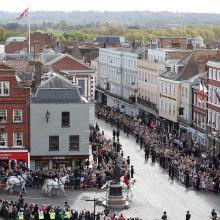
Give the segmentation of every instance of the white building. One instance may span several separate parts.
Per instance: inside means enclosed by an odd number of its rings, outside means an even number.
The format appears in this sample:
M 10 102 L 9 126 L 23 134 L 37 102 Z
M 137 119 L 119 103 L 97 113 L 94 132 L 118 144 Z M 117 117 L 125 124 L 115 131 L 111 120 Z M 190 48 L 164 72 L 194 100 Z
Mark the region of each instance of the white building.
M 122 47 L 118 48 L 101 48 L 99 52 L 99 84 L 97 87 L 97 103 L 106 103 L 108 106 L 117 108 L 121 111 L 133 116 L 137 115 L 137 111 L 135 103 L 137 94 L 138 82 L 138 59 L 140 58 L 140 54 L 144 52 L 144 48 L 136 47 L 138 48 L 125 48 Z

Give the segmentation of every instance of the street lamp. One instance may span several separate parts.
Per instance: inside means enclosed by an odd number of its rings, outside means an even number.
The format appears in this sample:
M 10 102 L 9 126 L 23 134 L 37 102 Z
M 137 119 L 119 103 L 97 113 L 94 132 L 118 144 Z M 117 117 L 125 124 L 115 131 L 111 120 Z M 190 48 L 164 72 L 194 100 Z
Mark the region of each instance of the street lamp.
M 94 220 L 96 219 L 96 214 L 95 216 L 96 209 L 95 209 L 97 204 L 99 201 L 99 200 L 95 198 L 93 199 L 89 199 L 84 201 L 90 201 L 94 202 Z

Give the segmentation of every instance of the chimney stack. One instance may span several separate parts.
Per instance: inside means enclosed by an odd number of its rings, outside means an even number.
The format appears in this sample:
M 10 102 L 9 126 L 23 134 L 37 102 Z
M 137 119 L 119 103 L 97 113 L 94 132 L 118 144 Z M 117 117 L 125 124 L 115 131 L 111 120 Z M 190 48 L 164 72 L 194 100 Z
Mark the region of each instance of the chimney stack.
M 41 61 L 35 61 L 35 85 L 36 87 L 40 85 L 41 83 L 42 69 L 42 65 Z
M 35 59 L 39 59 L 40 57 L 41 46 L 40 41 L 35 41 L 34 44 L 34 55 Z

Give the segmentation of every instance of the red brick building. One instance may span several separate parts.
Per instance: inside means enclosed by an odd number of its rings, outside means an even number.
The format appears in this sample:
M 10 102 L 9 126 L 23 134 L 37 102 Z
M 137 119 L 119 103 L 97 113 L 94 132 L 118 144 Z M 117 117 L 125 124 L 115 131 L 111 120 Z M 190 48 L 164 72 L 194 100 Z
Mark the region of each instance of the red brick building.
M 188 39 L 184 37 L 160 37 L 162 38 L 158 38 L 159 47 L 162 48 L 174 48 L 183 49 L 187 49 Z
M 31 51 L 33 54 L 36 50 L 40 50 L 46 48 L 52 48 L 54 40 L 53 39 L 51 34 L 38 32 L 33 32 L 35 33 L 31 33 L 30 37 L 31 45 Z M 29 40 L 28 38 L 23 40 L 15 40 L 18 38 L 14 37 L 16 38 L 13 38 L 7 42 L 6 41 L 5 48 L 5 53 L 7 54 L 14 53 L 18 53 L 21 51 L 28 51 L 29 44 Z
M 20 162 L 24 162 L 29 165 L 30 135 L 29 133 L 30 127 L 29 123 L 30 119 L 29 107 L 30 93 L 30 88 L 24 87 L 21 83 L 20 79 L 16 76 L 14 67 L 2 61 L 0 64 L 0 165 L 10 169 L 12 166 L 16 166 Z

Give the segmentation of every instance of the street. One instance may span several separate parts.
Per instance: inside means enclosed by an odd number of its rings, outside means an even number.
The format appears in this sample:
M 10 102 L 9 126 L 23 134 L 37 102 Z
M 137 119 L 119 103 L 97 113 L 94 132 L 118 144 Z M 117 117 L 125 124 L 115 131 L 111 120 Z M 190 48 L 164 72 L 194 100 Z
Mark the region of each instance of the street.
M 157 163 L 153 164 L 151 162 L 151 157 L 147 163 L 144 159 L 144 152 L 140 148 L 138 144 L 136 144 L 134 139 L 131 135 L 128 139 L 121 130 L 120 137 L 120 142 L 122 145 L 122 149 L 124 152 L 124 157 L 130 156 L 131 161 L 131 165 L 134 165 L 135 174 L 134 177 L 136 181 L 132 189 L 133 197 L 130 202 L 130 208 L 126 210 L 117 210 L 117 212 L 122 213 L 127 217 L 139 217 L 145 220 L 153 220 L 161 218 L 163 211 L 167 211 L 168 217 L 169 220 L 181 220 L 185 219 L 186 210 L 190 210 L 193 220 L 207 220 L 211 211 L 214 207 L 219 213 L 220 205 L 220 196 L 213 193 L 201 191 L 195 191 L 191 189 L 186 189 L 184 185 L 175 180 L 171 180 L 168 175 Z M 62 207 L 66 200 L 73 209 L 82 210 L 84 209 L 93 211 L 93 202 L 84 201 L 88 199 L 98 198 L 101 200 L 105 198 L 105 190 L 91 189 L 78 190 L 70 189 L 66 190 L 67 194 L 67 198 L 60 192 L 60 199 L 53 191 L 51 198 L 46 197 L 41 190 L 27 188 L 28 194 L 24 196 L 25 202 L 30 203 L 37 203 L 38 205 L 45 204 L 56 204 Z M 101 132 L 103 130 L 107 138 L 112 138 L 112 127 L 101 120 L 96 119 L 100 127 Z M 9 194 L 4 192 L 0 194 L 0 197 L 11 200 L 18 200 L 19 196 L 18 193 L 14 194 Z M 101 211 L 104 207 L 97 206 L 95 211 Z

